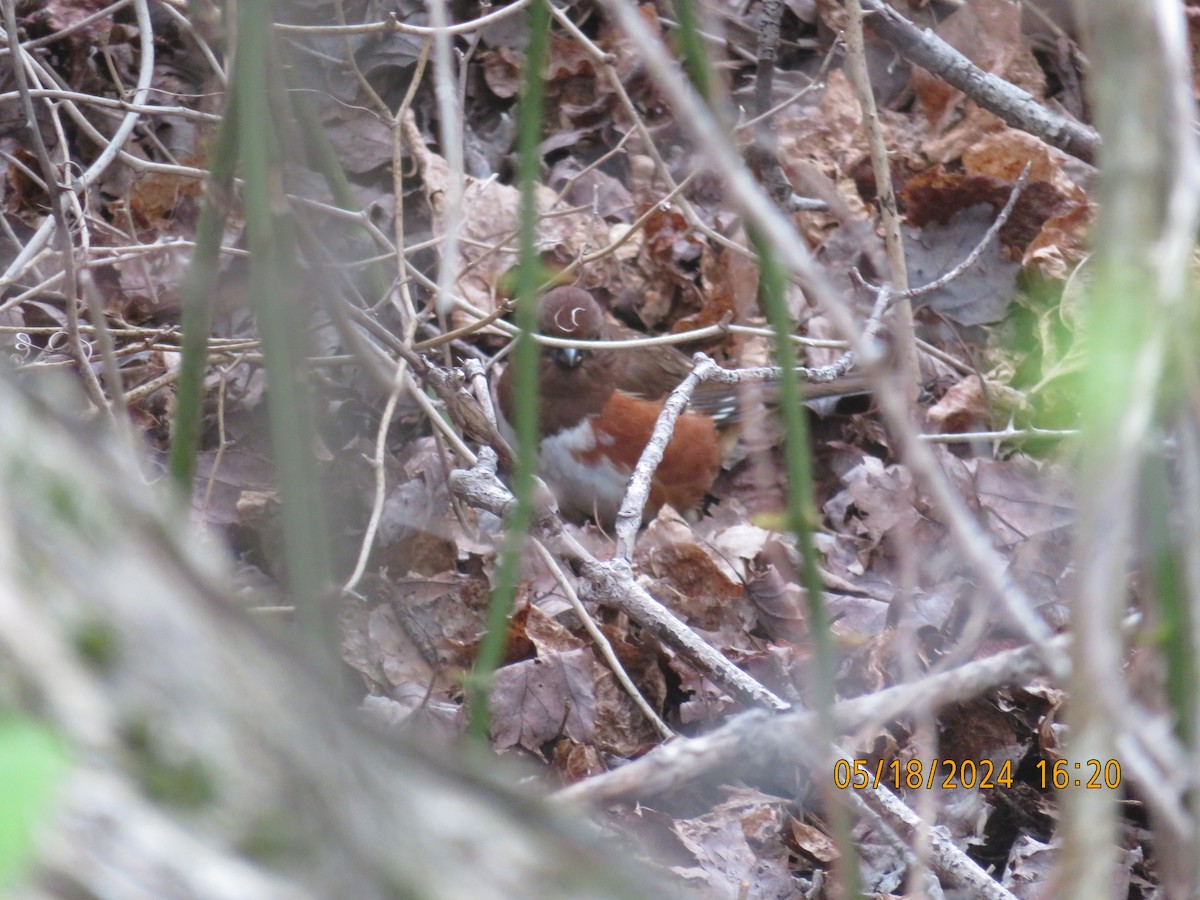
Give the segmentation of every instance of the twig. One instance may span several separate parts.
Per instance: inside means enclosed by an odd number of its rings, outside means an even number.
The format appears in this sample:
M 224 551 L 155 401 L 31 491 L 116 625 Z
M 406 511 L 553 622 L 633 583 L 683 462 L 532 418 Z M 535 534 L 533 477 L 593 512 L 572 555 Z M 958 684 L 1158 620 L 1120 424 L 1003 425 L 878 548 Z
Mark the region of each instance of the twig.
M 362 537 L 354 569 L 341 588 L 344 594 L 352 593 L 365 573 L 366 565 L 372 549 L 386 498 L 386 473 L 385 462 L 386 440 L 399 398 L 404 389 L 407 364 L 402 361 L 396 366 L 392 388 L 384 407 L 377 430 L 374 455 L 367 460 L 374 474 L 375 489 L 371 513 Z
M 640 347 L 691 343 L 728 334 L 736 334 L 771 337 L 770 330 L 762 327 L 733 324 L 716 323 L 711 325 L 682 332 L 625 339 L 586 341 L 535 335 L 535 340 L 544 346 L 567 347 L 596 350 L 601 349 L 623 350 Z M 516 326 L 492 314 L 485 313 L 464 300 L 458 299 L 455 308 L 482 319 L 487 318 L 487 325 L 494 326 L 497 331 L 513 336 L 519 332 Z M 800 346 L 831 349 L 844 349 L 848 346 L 846 341 L 817 339 L 795 334 L 792 341 Z M 414 272 L 414 276 L 428 288 L 435 289 L 435 283 Z M 435 345 L 432 340 L 418 345 L 414 349 L 423 349 Z
M 1178 368 L 1191 368 L 1191 351 L 1176 324 L 1178 313 L 1191 303 L 1191 268 L 1200 209 L 1200 193 L 1195 174 L 1200 153 L 1194 128 L 1196 107 L 1190 84 L 1193 59 L 1182 8 L 1170 3 L 1128 4 L 1114 0 L 1090 2 L 1086 46 L 1093 65 L 1091 93 L 1103 132 L 1105 166 L 1099 188 L 1103 203 L 1093 233 L 1095 283 L 1090 295 L 1089 340 L 1094 341 L 1082 377 L 1081 416 L 1088 439 L 1081 442 L 1075 572 L 1071 624 L 1074 634 L 1068 750 L 1072 759 L 1112 759 L 1123 731 L 1119 712 L 1141 691 L 1133 678 L 1119 676 L 1130 651 L 1116 626 L 1129 602 L 1128 569 L 1147 524 L 1136 510 L 1162 505 L 1146 487 L 1148 472 L 1161 463 L 1150 463 L 1149 439 L 1176 401 L 1168 387 Z M 1062 803 L 1063 848 L 1048 894 L 1079 899 L 1112 890 L 1102 873 L 1115 858 L 1113 842 L 1120 826 L 1115 798 L 1088 791 L 1066 791 Z M 1167 507 L 1147 512 L 1151 522 L 1161 516 L 1165 543 L 1150 566 L 1163 581 L 1154 592 L 1165 610 L 1173 601 L 1182 604 L 1176 625 L 1184 651 L 1173 660 L 1188 665 L 1186 697 L 1171 709 L 1194 764 L 1196 731 L 1193 685 L 1196 660 L 1195 601 L 1166 566 L 1171 558 L 1194 565 L 1195 549 L 1170 543 L 1179 521 L 1180 504 L 1166 501 Z M 1195 846 L 1198 837 L 1193 827 L 1186 846 L 1187 887 L 1177 884 L 1168 892 L 1196 892 Z M 1144 294 L 1145 303 L 1131 308 L 1127 297 Z
M 377 383 L 390 394 L 394 385 L 395 372 L 390 369 L 390 361 L 378 346 L 365 340 L 353 326 L 358 325 L 372 334 L 401 357 L 401 366 L 407 366 L 436 391 L 449 408 L 454 409 L 466 403 L 465 409 L 474 409 L 467 401 L 474 401 L 462 389 L 461 381 L 449 372 L 431 364 L 410 349 L 404 342 L 381 325 L 371 316 L 331 290 L 320 292 L 330 318 L 346 346 Z M 474 462 L 475 456 L 432 405 L 429 399 L 413 379 L 411 372 L 403 375 L 405 388 L 426 414 L 432 425 L 444 435 L 460 458 L 469 463 Z M 506 445 L 494 426 L 479 416 L 472 420 L 475 429 L 469 432 L 475 439 L 503 449 Z M 324 269 L 316 268 L 317 277 L 324 278 Z M 307 230 L 301 221 L 302 234 L 307 234 Z M 459 409 L 458 422 L 464 413 Z
M 671 740 L 675 735 L 637 688 L 625 670 L 608 640 L 584 605 L 563 571 L 562 566 L 541 540 L 534 538 L 532 542 L 536 551 L 559 585 L 576 615 L 607 663 L 614 676 L 630 698 L 664 740 Z
M 1001 230 L 1011 214 L 1027 181 L 1031 166 L 1027 163 L 1009 195 L 1009 199 L 988 229 L 968 255 L 956 266 L 938 278 L 924 285 L 901 292 L 902 298 L 913 299 L 943 288 L 962 275 L 976 263 L 985 249 Z M 916 348 L 946 363 L 965 375 L 975 374 L 973 370 L 938 348 L 921 341 L 913 341 Z M 857 284 L 879 296 L 882 288 L 867 281 L 855 267 L 850 272 L 851 277 Z M 946 436 L 935 436 L 921 435 L 922 439 L 929 443 L 947 443 Z
M 995 900 L 1017 900 L 1016 896 L 1004 888 L 963 851 L 956 846 L 944 830 L 926 829 L 930 838 L 929 845 L 932 866 L 942 882 L 961 888 L 970 888 L 971 896 Z M 911 842 L 924 827 L 921 818 L 891 792 L 883 787 L 860 791 L 857 795 L 899 834 Z M 849 759 L 843 754 L 842 761 Z
M 431 48 L 431 41 L 427 40 L 422 47 L 408 91 L 391 117 L 393 194 L 395 198 L 395 211 L 393 227 L 393 241 L 395 249 L 395 277 L 398 283 L 389 296 L 401 316 L 407 344 L 412 345 L 418 324 L 418 317 L 408 280 L 404 277 L 406 254 L 419 248 L 408 247 L 405 224 L 404 145 L 404 123 L 426 69 Z
M 103 109 L 111 109 L 138 113 L 144 116 L 152 116 L 175 117 L 209 123 L 220 122 L 221 116 L 180 106 L 167 106 L 135 104 L 122 99 L 97 96 L 68 90 L 39 88 L 30 88 L 29 95 L 33 99 L 73 101 L 84 105 L 88 105 Z M 18 91 L 0 93 L 0 101 L 15 99 L 20 96 Z
M 754 112 L 756 122 L 750 160 L 758 168 L 765 190 L 778 205 L 783 206 L 791 193 L 791 188 L 777 156 L 777 144 L 771 121 L 766 115 L 772 104 L 776 60 L 780 31 L 780 23 L 784 7 L 784 0 L 764 0 L 760 14 L 756 55 L 756 70 L 754 82 Z
M 753 710 L 742 714 L 699 738 L 683 738 L 653 750 L 630 764 L 560 790 L 557 797 L 602 805 L 629 799 L 641 799 L 682 789 L 720 772 L 726 781 L 765 765 L 797 762 L 801 748 L 815 737 L 817 724 L 815 712 L 797 711 L 774 717 Z M 832 710 L 840 734 L 850 734 L 906 718 L 911 711 L 925 705 L 934 709 L 975 698 L 1002 686 L 1027 684 L 1047 673 L 1037 648 L 1026 646 L 968 663 L 955 669 L 836 704 Z M 1056 653 L 1064 653 L 1070 639 L 1059 636 L 1050 643 Z
M 637 106 L 630 97 L 615 67 L 615 57 L 596 46 L 563 11 L 550 1 L 546 0 L 556 21 L 585 48 L 597 63 L 626 113 L 630 117 L 647 153 L 655 163 L 655 167 L 669 191 L 675 191 L 679 186 L 675 181 L 667 164 L 658 149 L 654 136 L 640 114 Z M 755 254 L 746 247 L 722 234 L 709 226 L 696 211 L 688 199 L 681 195 L 678 199 L 681 209 L 690 227 L 694 228 L 719 246 L 752 260 L 756 259 Z
M 1157 838 L 1161 839 L 1165 830 L 1174 840 L 1191 843 L 1196 834 L 1195 810 L 1185 805 L 1183 798 L 1191 792 L 1187 752 L 1165 753 L 1166 747 L 1177 751 L 1181 749 L 1171 730 L 1171 725 L 1161 714 L 1152 716 L 1139 704 L 1117 702 L 1114 697 L 1106 695 L 1103 701 L 1109 706 L 1113 722 L 1119 723 L 1114 743 L 1123 774 L 1127 773 L 1154 817 Z M 1173 757 L 1163 764 L 1163 756 Z
M 616 518 L 617 556 L 627 561 L 632 559 L 637 532 L 641 525 L 644 510 L 650 491 L 654 475 L 674 432 L 675 423 L 690 401 L 697 386 L 704 380 L 706 371 L 716 366 L 706 355 L 697 354 L 695 367 L 667 398 L 657 420 L 650 439 L 642 452 L 628 484 Z
M 866 21 L 873 31 L 896 48 L 905 59 L 927 70 L 962 92 L 982 108 L 998 116 L 1009 125 L 1031 134 L 1085 162 L 1094 164 L 1101 139 L 1095 130 L 1046 109 L 1031 94 L 992 74 L 982 70 L 928 29 L 919 29 L 881 0 L 860 0 L 862 6 L 872 14 Z
M 457 274 L 459 252 L 458 243 L 463 221 L 462 203 L 465 177 L 463 132 L 451 55 L 451 35 L 448 30 L 448 15 L 446 0 L 431 0 L 430 8 L 433 25 L 434 57 L 434 82 L 439 120 L 439 129 L 442 153 L 448 167 L 448 181 L 442 213 L 443 244 L 438 267 L 436 306 L 440 317 L 449 312 L 452 286 Z
M 79 276 L 80 284 L 94 328 L 110 399 L 107 407 L 111 420 L 124 441 L 133 447 L 133 437 L 128 416 L 127 401 L 122 379 L 120 367 L 111 333 L 107 327 L 103 300 L 90 272 L 84 271 Z
M 140 62 L 136 88 L 131 102 L 134 107 L 145 105 L 154 73 L 154 33 L 148 7 L 148 0 L 132 0 L 139 33 Z M 79 190 L 84 192 L 106 172 L 139 121 L 140 113 L 131 110 L 125 116 L 111 139 L 103 138 L 103 150 L 75 182 Z M 55 227 L 53 218 L 48 216 L 0 277 L 0 285 L 10 283 L 47 244 Z M 14 70 L 26 64 L 39 68 L 35 58 L 23 50 L 16 54 L 14 47 L 14 55 L 21 58 L 14 62 Z M 80 115 L 78 120 L 82 120 L 90 130 L 90 124 Z M 11 39 L 10 48 L 16 40 L 15 33 Z M 65 104 L 70 111 L 72 104 Z
M 205 488 L 200 506 L 201 514 L 207 514 L 220 469 L 226 452 L 230 444 L 226 426 L 225 406 L 229 373 L 240 363 L 236 360 L 226 366 L 220 368 L 217 390 L 217 405 L 216 416 L 218 439 L 209 476 L 206 480 Z
M 613 254 L 636 235 L 640 235 L 646 225 L 664 205 L 683 197 L 683 192 L 698 178 L 698 173 L 693 172 L 668 191 L 658 202 L 650 207 L 614 240 L 599 250 L 582 255 L 563 270 L 562 275 L 566 275 L 581 267 Z
M 916 401 L 920 388 L 920 371 L 916 351 L 912 307 L 906 292 L 909 286 L 903 238 L 891 172 L 891 162 L 882 131 L 868 70 L 862 26 L 863 14 L 859 0 L 846 0 L 847 23 L 845 32 L 849 75 L 860 106 L 862 122 L 868 143 L 873 173 L 875 178 L 891 284 L 894 294 L 892 333 L 898 356 L 897 373 L 910 401 Z
M 534 0 L 514 0 L 514 2 L 483 16 L 461 23 L 433 27 L 413 25 L 401 22 L 394 14 L 388 19 L 377 22 L 352 25 L 313 26 L 275 23 L 275 29 L 282 33 L 305 35 L 350 35 L 400 33 L 433 38 L 440 31 L 448 35 L 466 34 L 484 28 L 521 10 Z
M 731 385 L 751 382 L 778 381 L 781 376 L 781 368 L 774 366 L 728 369 L 718 365 L 704 353 L 696 353 L 694 369 L 669 395 L 658 417 L 652 435 L 633 472 L 616 519 L 617 555 L 628 561 L 632 555 L 634 538 L 639 528 L 654 474 L 670 441 L 676 421 L 686 407 L 700 383 L 709 381 Z M 803 381 L 812 385 L 833 385 L 848 374 L 853 364 L 853 358 L 848 355 L 827 367 L 798 367 L 797 372 Z M 813 391 L 811 396 L 827 395 L 826 391 Z
M 440 413 L 409 372 L 406 382 L 406 387 L 409 394 L 421 408 L 426 417 L 432 424 L 435 430 L 439 431 L 461 460 L 467 463 L 474 464 L 476 456 Z
M 998 234 L 1010 216 L 1027 182 L 1032 165 L 1028 162 L 1023 169 L 1011 192 L 1008 200 L 987 231 L 968 256 L 952 269 L 935 280 L 916 288 L 910 288 L 902 294 L 907 297 L 913 299 L 943 288 L 956 279 L 976 263 L 986 247 Z
M 1076 430 L 1057 430 L 1036 428 L 1016 429 L 1010 427 L 999 431 L 967 432 L 948 434 L 922 434 L 919 439 L 926 444 L 948 444 L 977 442 L 993 442 L 1038 439 L 1062 439 L 1079 437 L 1083 432 Z
M 423 352 L 482 331 L 494 322 L 512 311 L 511 302 L 500 302 L 493 311 L 463 326 L 443 333 L 433 338 L 418 342 L 412 345 L 414 350 L 418 352 Z M 462 304 L 456 304 L 456 308 L 462 309 Z
M 9 47 L 16 61 L 13 71 L 27 120 L 35 155 L 41 169 L 43 182 L 49 198 L 51 214 L 42 224 L 53 223 L 51 231 L 58 240 L 60 259 L 63 271 L 66 297 L 64 305 L 66 314 L 69 343 L 89 399 L 101 409 L 107 409 L 108 405 L 96 375 L 92 370 L 80 339 L 79 324 L 79 287 L 74 246 L 67 216 L 67 194 L 59 180 L 57 168 L 49 155 L 29 92 L 28 74 L 18 40 L 18 31 L 14 2 L 3 4 L 3 16 Z M 67 147 L 65 140 L 60 146 Z
M 36 39 L 31 39 L 20 43 L 21 49 L 28 51 L 55 43 L 76 32 L 84 29 L 95 22 L 113 15 L 130 4 L 134 0 L 117 0 L 111 4 L 83 17 L 52 33 Z M 0 58 L 11 55 L 14 51 L 10 46 L 0 48 Z
M 210 45 L 207 39 L 200 31 L 190 17 L 179 10 L 170 2 L 164 2 L 159 5 L 173 20 L 182 31 L 189 35 L 196 44 L 218 83 L 223 87 L 227 85 L 228 79 L 220 61 Z
M 677 652 L 740 702 L 778 712 L 791 706 L 731 663 L 651 596 L 634 580 L 632 570 L 623 560 L 600 562 L 564 528 L 548 492 L 543 486 L 543 493 L 531 531 L 559 554 L 580 577 L 580 592 L 584 597 L 624 613 L 660 641 Z M 496 457 L 489 447 L 480 452 L 480 462 L 470 470 L 456 470 L 450 474 L 451 489 L 472 506 L 503 517 L 515 501 L 512 495 L 495 475 Z

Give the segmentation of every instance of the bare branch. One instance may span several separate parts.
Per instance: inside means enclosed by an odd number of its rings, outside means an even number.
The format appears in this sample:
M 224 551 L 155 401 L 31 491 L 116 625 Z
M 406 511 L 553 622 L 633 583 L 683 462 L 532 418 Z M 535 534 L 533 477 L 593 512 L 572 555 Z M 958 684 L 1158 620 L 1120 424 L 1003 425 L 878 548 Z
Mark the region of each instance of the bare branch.
M 912 308 L 907 292 L 909 285 L 901 222 L 892 181 L 891 162 L 879 118 L 868 70 L 863 31 L 863 11 L 859 0 L 847 0 L 846 6 L 848 21 L 845 29 L 848 73 L 859 103 L 875 180 L 891 284 L 894 290 L 892 328 L 896 348 L 897 362 L 896 369 L 908 399 L 915 403 L 920 391 L 920 372 L 916 349 Z
M 984 71 L 928 29 L 919 29 L 881 0 L 861 0 L 863 7 L 871 13 L 866 20 L 869 27 L 895 47 L 907 60 L 925 69 L 961 91 L 982 108 L 997 115 L 1008 124 L 1035 136 L 1085 162 L 1094 163 L 1101 140 L 1095 130 L 1045 108 L 1029 93 L 994 75 Z
M 549 491 L 542 486 L 542 495 L 532 529 L 534 535 L 545 542 L 578 573 L 582 596 L 624 613 L 661 642 L 675 650 L 718 685 L 729 692 L 740 702 L 778 712 L 791 706 L 726 659 L 638 585 L 628 564 L 621 559 L 601 563 L 564 529 Z M 480 455 L 480 462 L 470 470 L 456 470 L 450 474 L 451 489 L 471 505 L 503 517 L 516 500 L 495 475 L 495 453 L 486 448 Z
M 632 798 L 645 799 L 658 794 L 675 791 L 718 773 L 724 780 L 752 771 L 758 766 L 797 762 L 805 742 L 811 743 L 818 733 L 815 712 L 798 711 L 772 717 L 756 711 L 745 713 L 700 738 L 684 738 L 654 750 L 630 764 L 559 791 L 560 798 L 604 804 Z M 832 710 L 839 733 L 846 734 L 902 719 L 923 705 L 933 709 L 971 699 L 1003 686 L 1027 684 L 1048 673 L 1035 648 L 1027 646 L 982 659 L 942 673 L 836 704 Z M 1065 652 L 1069 639 L 1062 636 L 1051 641 L 1055 652 Z

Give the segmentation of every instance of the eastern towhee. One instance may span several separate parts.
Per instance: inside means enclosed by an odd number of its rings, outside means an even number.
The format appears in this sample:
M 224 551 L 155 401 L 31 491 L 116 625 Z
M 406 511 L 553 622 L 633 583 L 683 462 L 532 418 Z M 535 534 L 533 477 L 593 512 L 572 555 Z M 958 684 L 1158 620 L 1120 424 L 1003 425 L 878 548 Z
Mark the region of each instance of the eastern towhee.
M 627 351 L 541 347 L 539 353 L 540 426 L 539 473 L 554 493 L 563 514 L 578 521 L 589 517 L 611 526 L 622 501 L 629 478 L 651 436 L 667 395 L 694 368 L 690 358 L 671 346 L 641 347 Z M 690 409 L 679 417 L 651 486 L 645 516 L 652 517 L 664 503 L 686 513 L 699 504 L 719 471 L 722 456 L 714 414 L 722 420 L 736 410 L 736 388 L 706 381 L 699 386 Z M 580 288 L 567 286 L 551 290 L 539 301 L 538 328 L 542 335 L 575 340 L 608 340 L 634 336 L 632 330 L 608 321 L 592 294 Z M 513 367 L 509 365 L 501 375 L 497 390 L 502 428 L 510 438 L 513 413 Z M 845 386 L 820 384 L 806 395 L 847 393 Z

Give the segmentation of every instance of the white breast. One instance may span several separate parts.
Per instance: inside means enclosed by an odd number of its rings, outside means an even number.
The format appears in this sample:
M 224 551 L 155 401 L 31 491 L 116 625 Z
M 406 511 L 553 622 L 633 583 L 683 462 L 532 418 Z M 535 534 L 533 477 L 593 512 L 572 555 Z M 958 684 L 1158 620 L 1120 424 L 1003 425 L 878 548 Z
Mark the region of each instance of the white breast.
M 590 426 L 585 422 L 542 440 L 538 473 L 554 493 L 561 511 L 569 518 L 577 519 L 596 516 L 600 522 L 613 523 L 624 495 L 630 472 L 620 469 L 604 455 L 599 465 L 584 465 L 577 460 L 576 455 L 586 455 L 596 448 L 596 439 Z M 504 438 L 515 447 L 515 433 L 496 404 L 498 424 Z M 601 439 L 611 444 L 613 437 L 602 434 Z
M 582 465 L 575 454 L 584 455 L 595 449 L 596 441 L 591 428 L 586 422 L 542 440 L 540 463 L 542 476 L 554 492 L 564 513 L 574 518 L 596 515 L 600 522 L 609 523 L 614 521 L 623 498 L 630 472 L 620 469 L 606 456 L 600 456 L 600 465 Z M 602 435 L 602 439 L 613 440 L 609 435 Z

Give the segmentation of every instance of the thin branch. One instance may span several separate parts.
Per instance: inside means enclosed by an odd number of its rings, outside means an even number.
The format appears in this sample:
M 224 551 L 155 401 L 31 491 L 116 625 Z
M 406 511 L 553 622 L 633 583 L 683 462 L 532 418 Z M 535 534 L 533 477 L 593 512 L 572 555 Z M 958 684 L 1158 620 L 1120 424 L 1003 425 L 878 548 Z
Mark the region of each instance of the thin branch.
M 907 297 L 913 299 L 941 289 L 959 277 L 976 263 L 987 246 L 998 234 L 1008 220 L 1027 182 L 1032 165 L 1027 162 L 1011 192 L 1008 200 L 987 231 L 968 256 L 953 268 L 938 278 L 920 287 L 910 288 L 902 294 Z
M 103 300 L 90 272 L 85 271 L 79 274 L 80 285 L 94 328 L 110 399 L 106 407 L 110 418 L 121 437 L 131 448 L 134 444 L 128 415 L 126 394 L 124 388 L 118 358 L 112 336 L 107 326 Z M 80 333 L 76 328 L 76 337 Z
M 908 61 L 923 68 L 963 93 L 980 107 L 995 114 L 1009 125 L 1033 135 L 1085 162 L 1094 164 L 1101 139 L 1095 130 L 1047 109 L 1026 91 L 980 68 L 928 29 L 919 29 L 881 0 L 859 0 L 872 15 L 865 20 L 875 33 L 888 42 Z
M 633 702 L 664 740 L 675 738 L 675 733 L 670 729 L 637 688 L 620 662 L 608 639 L 600 629 L 580 599 L 578 593 L 571 584 L 558 561 L 541 540 L 534 538 L 532 542 L 535 550 L 559 585 L 576 615 L 600 652 L 619 683 Z
M 535 536 L 544 541 L 579 574 L 581 596 L 627 615 L 665 645 L 673 649 L 716 684 L 726 690 L 739 702 L 778 712 L 791 708 L 789 704 L 737 667 L 689 628 L 638 584 L 629 565 L 622 560 L 600 562 L 564 528 L 548 489 L 541 485 L 532 531 Z M 496 454 L 489 448 L 483 448 L 478 464 L 469 470 L 456 470 L 450 474 L 451 489 L 473 507 L 504 517 L 515 501 L 510 491 L 496 476 Z
M 73 34 L 86 28 L 96 22 L 113 15 L 130 4 L 134 0 L 115 0 L 117 1 L 81 18 L 62 28 L 40 38 L 20 42 L 20 48 L 25 51 L 29 51 L 55 43 Z M 14 51 L 11 46 L 0 47 L 0 58 L 11 55 Z
M 586 341 L 535 335 L 535 341 L 545 346 L 619 350 L 640 347 L 683 344 L 731 334 L 771 337 L 772 333 L 766 328 L 728 323 L 717 323 L 709 326 L 675 333 L 617 340 Z M 487 321 L 482 325 L 493 327 L 498 332 L 514 337 L 518 332 L 516 326 L 493 313 L 486 313 L 464 300 L 458 299 L 455 308 Z M 846 341 L 818 339 L 793 334 L 792 339 L 797 345 L 811 348 L 844 349 L 848 346 Z M 439 337 L 416 345 L 414 349 L 426 349 L 447 342 Z M 414 271 L 414 277 L 428 288 L 435 289 L 436 283 Z M 456 339 L 476 329 L 469 325 L 454 332 L 450 340 Z
M 659 415 L 650 438 L 640 457 L 632 474 L 616 518 L 617 556 L 630 561 L 655 472 L 672 437 L 676 421 L 686 408 L 698 386 L 707 381 L 728 384 L 781 380 L 781 369 L 775 366 L 731 369 L 721 367 L 703 353 L 696 353 L 694 369 L 669 395 Z M 840 389 L 839 381 L 848 374 L 853 361 L 848 355 L 830 366 L 814 368 L 798 367 L 796 372 L 805 383 L 818 389 L 806 391 L 808 397 L 833 395 Z M 825 386 L 829 386 L 829 391 L 821 390 Z
M 696 388 L 704 379 L 706 371 L 716 365 L 707 357 L 697 353 L 696 365 L 688 375 L 669 395 L 659 415 L 651 436 L 638 461 L 629 481 L 616 518 L 617 556 L 627 561 L 632 559 L 636 535 L 640 527 L 656 470 L 672 437 L 677 419 L 683 413 Z
M 385 462 L 386 440 L 399 398 L 404 390 L 407 365 L 403 361 L 396 366 L 392 389 L 387 398 L 377 430 L 374 453 L 367 461 L 374 474 L 375 489 L 371 513 L 362 537 L 354 569 L 341 588 L 344 594 L 352 593 L 364 574 L 382 516 L 386 495 L 386 471 Z
M 140 64 L 136 86 L 131 103 L 134 108 L 145 105 L 154 73 L 154 33 L 148 7 L 148 0 L 133 0 L 139 35 Z M 74 183 L 79 191 L 85 191 L 102 176 L 121 151 L 124 144 L 140 120 L 140 113 L 131 110 L 125 116 L 112 138 L 103 138 L 103 150 Z M 10 283 L 47 244 L 55 227 L 53 218 L 48 216 L 0 277 L 0 286 Z M 23 62 L 13 67 L 18 69 L 22 63 L 40 70 L 40 65 L 32 55 L 23 50 L 18 54 Z M 80 115 L 77 121 L 82 120 L 90 130 L 90 124 Z M 10 49 L 17 38 L 13 34 L 10 43 Z M 70 111 L 74 106 L 68 103 L 64 106 Z
M 867 65 L 863 32 L 863 13 L 859 0 L 846 0 L 847 24 L 845 33 L 848 53 L 847 59 L 849 75 L 860 106 L 863 129 L 866 134 L 876 185 L 891 285 L 894 292 L 892 334 L 898 357 L 897 373 L 910 400 L 915 402 L 919 394 L 920 370 L 916 351 L 912 307 L 906 292 L 909 286 L 901 223 L 891 173 L 891 162 L 879 118 Z
M 58 170 L 50 156 L 41 132 L 41 128 L 29 91 L 28 75 L 18 40 L 18 32 L 14 2 L 5 2 L 3 6 L 4 23 L 10 51 L 18 61 L 13 70 L 35 153 L 49 199 L 51 214 L 42 224 L 52 223 L 54 227 L 47 232 L 47 240 L 51 232 L 57 238 L 66 296 L 64 305 L 66 314 L 69 343 L 89 399 L 101 409 L 108 408 L 101 386 L 91 367 L 80 338 L 79 325 L 79 286 L 74 246 L 67 215 L 67 192 L 59 180 Z M 65 156 L 67 144 L 60 139 L 60 145 Z M 68 161 L 63 171 L 70 171 Z
M 718 774 L 726 781 L 762 766 L 793 764 L 801 760 L 803 745 L 816 737 L 817 720 L 815 711 L 796 711 L 775 717 L 754 711 L 743 713 L 701 737 L 682 739 L 655 749 L 632 763 L 558 791 L 560 799 L 603 805 L 630 799 L 647 799 L 658 794 L 675 792 Z M 1025 646 L 969 663 L 955 669 L 835 704 L 832 711 L 840 734 L 846 735 L 904 719 L 913 711 L 924 706 L 934 709 L 969 700 L 1001 687 L 1028 684 L 1048 673 L 1036 648 Z M 1057 653 L 1065 653 L 1070 639 L 1058 636 L 1050 644 Z M 823 772 L 816 777 L 831 777 Z
M 446 0 L 431 0 L 433 31 L 434 84 L 439 122 L 439 133 L 442 155 L 448 167 L 446 196 L 441 208 L 443 244 L 438 266 L 436 307 L 441 317 L 450 310 L 450 298 L 459 262 L 459 238 L 463 223 L 462 201 L 466 176 L 464 158 L 464 138 L 453 65 L 451 58 L 451 34 L 448 29 L 448 13 Z
M 1043 429 L 1034 427 L 1019 429 L 1009 427 L 1005 429 L 996 431 L 970 432 L 939 434 L 922 434 L 919 439 L 926 444 L 949 444 L 983 442 L 1011 442 L 1036 439 L 1066 439 L 1079 437 L 1083 432 L 1076 430 L 1063 430 Z
M 88 105 L 103 109 L 111 109 L 133 112 L 146 116 L 175 117 L 209 123 L 216 123 L 221 120 L 221 116 L 181 106 L 169 106 L 136 104 L 117 98 L 102 97 L 68 90 L 37 88 L 33 88 L 28 91 L 30 97 L 34 99 L 73 101 L 83 105 Z M 19 97 L 19 91 L 0 93 L 0 101 L 15 99 Z
M 427 37 L 436 37 L 439 31 L 449 35 L 466 34 L 489 26 L 523 9 L 534 0 L 514 0 L 514 2 L 488 14 L 462 23 L 433 27 L 413 25 L 401 22 L 393 13 L 387 20 L 356 25 L 315 26 L 275 23 L 275 29 L 281 33 L 303 35 L 350 35 L 399 33 Z
M 587 50 L 600 67 L 607 82 L 616 95 L 622 107 L 633 123 L 634 127 L 642 141 L 644 150 L 654 162 L 656 170 L 670 191 L 675 191 L 679 186 L 675 181 L 667 164 L 658 149 L 655 137 L 639 112 L 637 105 L 631 99 L 616 69 L 616 60 L 613 55 L 605 52 L 595 45 L 564 12 L 551 2 L 546 0 L 556 21 Z M 681 210 L 689 225 L 719 246 L 752 260 L 756 258 L 752 251 L 715 230 L 705 222 L 685 196 L 681 195 L 678 200 Z M 655 52 L 661 52 L 661 47 Z
M 782 0 L 764 0 L 759 16 L 754 85 L 754 139 L 749 156 L 752 164 L 759 170 L 761 179 L 768 194 L 778 205 L 783 206 L 791 193 L 791 187 L 778 159 L 776 138 L 768 112 L 772 106 L 774 82 L 781 19 L 785 4 Z

